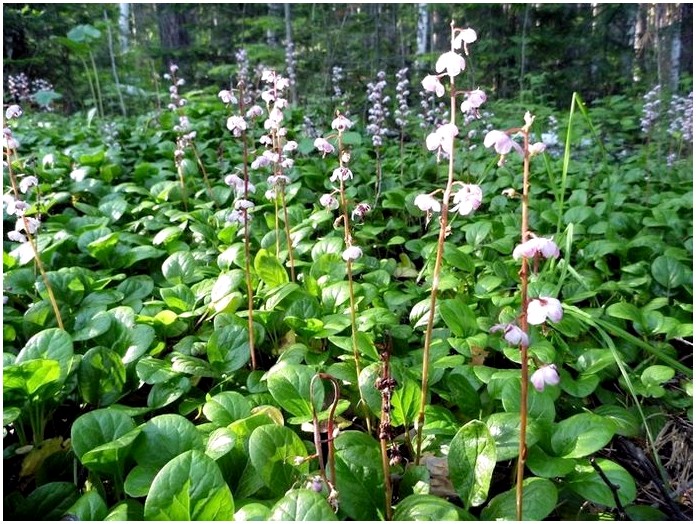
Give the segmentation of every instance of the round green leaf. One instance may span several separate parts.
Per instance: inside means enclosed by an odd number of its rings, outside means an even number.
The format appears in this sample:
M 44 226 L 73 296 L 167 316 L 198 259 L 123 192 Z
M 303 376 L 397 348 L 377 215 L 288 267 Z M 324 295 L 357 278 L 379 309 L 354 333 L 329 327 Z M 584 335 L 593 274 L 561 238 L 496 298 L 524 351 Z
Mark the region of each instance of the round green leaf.
M 641 382 L 647 386 L 651 386 L 660 385 L 672 379 L 675 374 L 675 370 L 670 367 L 662 365 L 652 365 L 644 370 L 641 375 Z
M 26 361 L 37 359 L 43 359 L 54 360 L 58 362 L 60 366 L 61 375 L 64 379 L 68 374 L 72 365 L 73 349 L 73 342 L 71 337 L 66 331 L 56 328 L 50 328 L 42 331 L 31 337 L 17 356 L 15 363 L 19 364 Z
M 83 357 L 78 368 L 78 387 L 83 399 L 90 404 L 101 406 L 112 404 L 122 396 L 126 380 L 126 371 L 120 356 L 112 350 L 101 346 L 90 349 Z
M 182 416 L 175 414 L 166 414 L 157 416 L 151 419 L 144 425 L 140 434 L 133 445 L 133 455 L 138 464 L 145 466 L 161 467 L 176 456 L 188 450 L 204 450 L 204 445 L 202 436 L 191 422 Z
M 519 455 L 520 417 L 519 413 L 495 413 L 486 418 L 486 424 L 496 444 L 496 453 L 498 461 L 507 460 L 514 458 Z M 529 448 L 536 443 L 539 438 L 537 426 L 532 419 L 528 420 L 526 444 Z
M 462 520 L 459 508 L 451 503 L 439 497 L 433 495 L 423 494 L 413 494 L 400 501 L 396 507 L 393 516 L 393 521 L 457 521 Z
M 604 447 L 612 438 L 616 430 L 615 423 L 609 418 L 590 413 L 580 413 L 562 421 L 555 426 L 551 439 L 551 446 L 555 454 L 567 458 L 580 458 L 595 452 Z
M 257 502 L 251 502 L 245 505 L 235 511 L 234 521 L 265 521 L 269 520 L 271 510 L 266 506 Z
M 234 503 L 232 494 L 216 463 L 199 450 L 189 450 L 170 460 L 155 477 L 145 502 L 144 515 L 146 520 L 204 520 L 213 521 L 232 520 L 234 516 Z
M 226 427 L 221 427 L 213 431 L 209 436 L 207 441 L 205 453 L 214 460 L 217 460 L 225 455 L 235 447 L 237 439 L 236 433 Z
M 233 391 L 223 391 L 209 399 L 203 406 L 203 413 L 208 420 L 212 422 L 217 426 L 227 426 L 237 420 L 242 419 L 250 415 L 251 411 L 251 404 L 244 396 L 237 392 Z
M 463 426 L 452 439 L 448 455 L 448 465 L 450 476 L 453 486 L 464 502 L 465 507 L 481 505 L 486 501 L 494 468 L 496 464 L 496 445 L 486 425 L 482 422 L 474 420 Z
M 195 260 L 190 252 L 186 251 L 177 251 L 165 260 L 162 266 L 162 272 L 166 280 L 172 285 L 181 284 L 187 284 L 193 282 L 196 278 L 195 274 L 196 264 Z
M 654 279 L 661 285 L 669 289 L 673 289 L 688 282 L 689 271 L 687 267 L 675 258 L 665 255 L 661 255 L 654 260 L 651 266 L 651 272 Z
M 562 477 L 573 471 L 576 461 L 572 459 L 549 456 L 540 446 L 536 445 L 528 450 L 526 465 L 534 475 L 541 477 L 548 478 Z
M 218 371 L 226 374 L 231 373 L 240 369 L 246 365 L 250 358 L 249 336 L 247 328 L 235 325 L 226 325 L 220 329 L 216 329 L 210 337 L 207 344 L 207 351 L 208 359 L 212 366 Z
M 384 477 L 381 465 L 381 456 L 378 442 L 368 434 L 355 431 L 347 431 L 340 434 L 335 440 L 335 463 L 337 490 L 340 494 L 340 509 L 352 519 L 357 520 L 378 520 L 380 516 L 384 514 Z
M 309 465 L 306 461 L 299 465 L 295 465 L 295 458 L 300 457 L 307 457 L 307 450 L 299 437 L 291 430 L 285 426 L 271 425 L 263 425 L 253 431 L 249 439 L 249 457 L 253 466 L 259 474 L 266 486 L 277 495 L 281 495 L 295 483 L 302 474 L 307 474 L 309 470 Z
M 612 508 L 617 507 L 612 491 L 596 470 L 589 464 L 577 465 L 575 471 L 567 477 L 567 487 L 589 501 Z M 635 481 L 628 471 L 621 466 L 607 459 L 597 459 L 596 463 L 613 485 L 617 486 L 618 497 L 624 507 L 634 501 L 636 497 L 636 486 Z
M 297 489 L 289 492 L 274 505 L 270 511 L 270 515 L 266 520 L 273 521 L 334 521 L 338 520 L 333 510 L 325 498 L 320 494 L 310 490 L 304 489 Z
M 76 516 L 78 521 L 102 521 L 107 516 L 108 510 L 106 504 L 97 491 L 87 491 L 67 510 L 67 514 Z
M 523 501 L 522 520 L 531 521 L 542 521 L 554 510 L 558 497 L 557 487 L 550 480 L 539 478 L 529 478 L 523 481 Z M 516 489 L 514 488 L 494 497 L 484 509 L 481 514 L 481 519 L 489 521 L 500 520 L 516 520 Z
M 312 399 L 318 412 L 322 406 L 324 397 L 324 390 L 322 382 L 317 380 L 314 388 L 313 395 L 311 395 L 310 388 L 315 372 L 307 366 L 296 364 L 287 364 L 281 367 L 274 367 L 267 373 L 267 381 L 269 392 L 281 407 L 296 417 L 312 417 Z
M 42 401 L 52 397 L 60 388 L 63 382 L 59 363 L 54 360 L 36 359 L 16 364 L 8 365 L 3 368 L 3 399 L 6 404 L 14 404 L 22 407 L 26 400 L 36 401 Z

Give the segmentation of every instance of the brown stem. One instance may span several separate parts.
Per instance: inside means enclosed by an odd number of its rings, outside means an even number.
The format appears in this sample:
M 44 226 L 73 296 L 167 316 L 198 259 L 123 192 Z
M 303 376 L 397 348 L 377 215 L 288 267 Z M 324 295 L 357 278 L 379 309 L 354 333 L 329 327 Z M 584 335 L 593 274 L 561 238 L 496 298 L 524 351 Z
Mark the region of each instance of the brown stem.
M 424 424 L 428 387 L 430 351 L 439 283 L 440 273 L 444 251 L 444 245 L 448 227 L 448 207 L 454 181 L 454 137 L 451 149 L 452 153 L 449 158 L 447 186 L 444 191 L 437 248 L 431 290 L 428 318 L 425 335 L 422 369 L 421 398 L 417 423 L 416 452 L 415 464 L 419 464 L 421 456 L 422 440 L 422 430 Z M 456 89 L 452 78 L 450 85 L 450 123 L 454 125 L 456 121 Z M 454 25 L 452 21 L 452 36 L 454 36 Z
M 207 194 L 212 203 L 213 201 L 214 203 L 212 189 L 208 178 L 207 173 L 196 146 L 192 140 L 191 145 L 198 165 L 201 170 L 203 176 Z
M 391 401 L 392 393 L 395 383 L 392 379 L 389 368 L 390 353 L 388 348 L 381 354 L 382 362 L 382 376 L 380 381 L 378 381 L 378 389 L 380 389 L 382 400 L 379 436 L 383 471 L 385 482 L 385 509 L 386 520 L 391 520 L 392 516 L 392 497 L 393 489 L 390 472 L 390 463 L 388 453 L 388 443 L 391 439 Z
M 281 183 L 281 204 L 283 209 L 284 217 L 284 221 L 285 231 L 288 247 L 288 253 L 290 265 L 291 279 L 292 282 L 295 282 L 295 270 L 293 250 L 292 241 L 290 232 L 289 219 L 286 203 L 285 196 L 285 185 Z
M 523 506 L 523 485 L 526 456 L 527 405 L 528 401 L 528 345 L 523 343 L 520 345 L 521 361 L 521 383 L 520 406 L 520 426 L 519 453 L 516 476 L 516 514 L 517 520 L 522 520 Z M 529 235 L 528 214 L 529 192 L 529 131 L 527 127 L 523 131 L 524 142 L 523 147 L 524 158 L 523 163 L 522 223 L 521 228 L 521 236 L 522 242 L 526 241 Z M 528 323 L 527 318 L 529 265 L 526 257 L 522 257 L 522 266 L 520 271 L 521 285 L 521 316 L 519 321 L 520 329 L 528 335 Z
M 50 302 L 55 314 L 57 323 L 60 329 L 64 329 L 62 318 L 53 290 L 38 252 L 38 247 L 30 231 L 29 223 L 26 216 L 22 215 L 22 219 L 27 240 L 31 247 L 37 267 L 44 283 Z M 18 190 L 16 177 L 12 168 L 11 155 L 11 150 L 6 150 L 7 165 L 13 192 L 16 200 L 20 200 L 20 194 Z

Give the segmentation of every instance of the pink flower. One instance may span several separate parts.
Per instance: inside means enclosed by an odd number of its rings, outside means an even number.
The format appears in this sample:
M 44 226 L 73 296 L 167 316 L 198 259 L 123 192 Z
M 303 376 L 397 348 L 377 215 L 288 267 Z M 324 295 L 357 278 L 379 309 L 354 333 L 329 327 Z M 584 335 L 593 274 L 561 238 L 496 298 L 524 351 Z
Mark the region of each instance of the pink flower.
M 546 148 L 546 145 L 542 142 L 537 142 L 535 143 L 530 145 L 529 148 L 529 153 L 530 155 L 534 155 L 539 154 L 544 152 Z
M 560 301 L 554 298 L 548 297 L 540 297 L 530 301 L 527 308 L 527 321 L 533 325 L 539 325 L 543 323 L 548 319 L 554 322 L 559 322 L 563 316 L 563 310 Z
M 36 176 L 31 175 L 23 178 L 19 181 L 19 188 L 21 193 L 25 193 L 32 187 L 38 185 L 38 180 Z
M 414 204 L 422 211 L 427 211 L 440 212 L 441 208 L 439 201 L 435 199 L 432 195 L 426 194 L 420 194 L 414 199 Z
M 325 139 L 320 137 L 315 139 L 314 146 L 325 155 L 333 153 L 335 150 L 334 146 Z
M 329 194 L 323 194 L 320 198 L 320 204 L 324 207 L 330 210 L 336 209 L 339 207 L 339 203 L 336 198 Z
M 8 239 L 16 242 L 25 243 L 27 240 L 26 236 L 21 233 L 17 231 L 9 231 L 7 235 Z
M 351 170 L 345 167 L 337 167 L 333 172 L 331 177 L 329 181 L 336 182 L 340 180 L 345 181 L 353 178 L 353 174 L 352 174 Z
M 350 246 L 346 248 L 342 254 L 342 258 L 346 261 L 352 261 L 356 260 L 362 256 L 362 251 L 359 247 L 355 246 Z
M 332 121 L 331 128 L 342 132 L 352 127 L 353 123 L 347 118 L 344 115 L 340 114 Z
M 235 210 L 246 210 L 250 209 L 254 207 L 254 203 L 248 200 L 242 199 L 236 200 L 234 206 Z
M 433 151 L 439 148 L 449 155 L 452 155 L 454 138 L 458 133 L 458 129 L 455 124 L 448 123 L 442 125 L 436 129 L 437 130 L 426 137 L 426 145 L 429 150 Z
M 538 254 L 546 258 L 552 257 L 557 258 L 560 254 L 559 249 L 552 239 L 540 237 L 536 237 L 516 246 L 513 252 L 512 257 L 516 260 L 522 257 L 531 258 Z
M 250 107 L 246 114 L 247 118 L 253 118 L 261 116 L 263 113 L 263 109 L 258 105 L 252 105 L 254 106 Z
M 503 331 L 505 340 L 511 345 L 514 346 L 521 345 L 528 346 L 529 342 L 527 334 L 522 329 L 515 325 L 510 323 L 511 324 L 498 324 L 493 326 L 490 330 L 491 333 L 499 331 Z
M 18 118 L 22 115 L 22 110 L 20 106 L 15 104 L 13 104 L 8 107 L 6 111 L 6 119 L 11 120 L 9 119 Z
M 428 75 L 422 79 L 421 84 L 424 90 L 428 92 L 435 92 L 438 97 L 443 96 L 445 92 L 445 88 L 440 81 L 438 76 L 434 75 Z
M 218 94 L 218 96 L 224 104 L 234 104 L 238 103 L 236 98 L 231 91 L 227 90 L 221 90 Z
M 244 119 L 240 116 L 230 116 L 227 121 L 227 128 L 232 132 L 235 137 L 241 136 L 241 133 L 247 129 L 247 125 Z
M 480 206 L 482 199 L 482 191 L 480 186 L 471 184 L 464 184 L 453 197 L 453 201 L 455 205 L 451 210 L 451 212 L 458 212 L 462 215 L 465 216 L 470 214 Z
M 283 147 L 283 152 L 288 152 L 293 151 L 297 149 L 298 145 L 296 141 L 288 141 Z
M 351 214 L 351 218 L 354 220 L 356 217 L 362 220 L 369 211 L 370 213 L 371 207 L 369 204 L 362 202 L 357 205 Z
M 520 146 L 515 142 L 504 132 L 496 130 L 492 130 L 487 133 L 484 139 L 484 146 L 488 148 L 489 147 L 494 146 L 495 151 L 499 154 L 504 155 L 509 153 L 514 148 L 518 153 L 523 154 Z
M 467 44 L 472 43 L 477 40 L 477 36 L 476 31 L 470 28 L 460 29 L 454 38 L 452 42 L 452 47 L 455 49 L 459 49 L 463 47 L 466 55 L 468 54 Z
M 438 59 L 435 66 L 436 72 L 441 73 L 445 70 L 450 77 L 452 79 L 465 69 L 465 61 L 463 57 L 453 51 L 449 51 L 441 55 Z
M 546 385 L 556 385 L 560 383 L 560 378 L 556 365 L 552 364 L 550 365 L 542 366 L 533 373 L 530 379 L 536 390 L 542 392 Z
M 487 96 L 484 91 L 477 89 L 467 93 L 467 98 L 461 105 L 461 110 L 463 113 L 467 113 L 475 111 L 482 105 L 486 102 Z

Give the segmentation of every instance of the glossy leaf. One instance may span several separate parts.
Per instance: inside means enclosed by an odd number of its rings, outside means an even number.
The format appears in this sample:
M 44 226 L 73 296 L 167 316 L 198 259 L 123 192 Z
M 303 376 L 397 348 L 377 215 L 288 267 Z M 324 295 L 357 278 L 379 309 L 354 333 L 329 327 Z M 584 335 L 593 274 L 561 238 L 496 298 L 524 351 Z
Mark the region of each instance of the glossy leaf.
M 580 413 L 564 420 L 555 425 L 551 439 L 551 445 L 556 455 L 568 458 L 577 458 L 586 456 L 604 447 L 612 438 L 616 430 L 614 422 L 608 418 L 589 413 Z
M 275 504 L 270 510 L 270 514 L 266 520 L 273 521 L 334 521 L 338 520 L 332 508 L 322 495 L 313 491 L 305 489 L 297 489 L 289 492 L 279 500 Z
M 528 478 L 523 481 L 523 504 L 522 519 L 530 521 L 541 521 L 548 517 L 555 508 L 558 498 L 558 492 L 556 486 L 550 480 L 539 478 Z M 516 520 L 516 491 L 514 488 L 494 497 L 483 510 L 481 514 L 482 520 Z
M 269 425 L 263 425 L 254 430 L 249 439 L 249 457 L 252 464 L 263 480 L 266 486 L 276 495 L 281 495 L 293 485 L 303 474 L 307 474 L 309 465 L 306 461 L 298 465 L 294 464 L 297 457 L 307 457 L 307 450 L 299 437 L 291 430 L 285 426 Z
M 496 445 L 486 425 L 479 421 L 471 421 L 462 427 L 451 441 L 448 456 L 448 465 L 450 478 L 455 489 L 463 501 L 465 507 L 482 505 L 486 500 L 496 462 Z

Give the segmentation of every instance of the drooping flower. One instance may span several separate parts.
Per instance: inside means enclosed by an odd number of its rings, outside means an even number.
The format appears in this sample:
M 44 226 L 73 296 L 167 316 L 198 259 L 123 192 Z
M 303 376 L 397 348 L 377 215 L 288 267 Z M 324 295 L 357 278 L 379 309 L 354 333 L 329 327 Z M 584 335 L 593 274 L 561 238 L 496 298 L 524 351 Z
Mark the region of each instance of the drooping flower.
M 362 202 L 357 205 L 350 215 L 352 219 L 358 218 L 362 220 L 369 211 L 370 213 L 371 207 L 368 203 Z
M 462 103 L 460 107 L 463 113 L 474 113 L 478 118 L 478 108 L 486 102 L 487 96 L 484 91 L 480 89 L 476 89 L 467 93 L 467 98 Z
M 529 346 L 529 340 L 527 334 L 520 328 L 514 324 L 508 323 L 510 324 L 498 324 L 491 327 L 490 331 L 491 333 L 499 331 L 503 331 L 505 340 L 512 346 L 516 346 L 520 345 Z
M 21 193 L 25 193 L 32 187 L 38 185 L 38 180 L 36 176 L 31 175 L 23 178 L 19 181 L 19 188 Z
M 345 181 L 353 178 L 353 174 L 351 170 L 345 167 L 337 167 L 333 172 L 331 177 L 329 181 L 336 182 L 340 180 Z
M 334 146 L 325 139 L 321 137 L 317 137 L 314 142 L 314 146 L 324 155 L 333 153 L 335 150 Z
M 546 145 L 542 142 L 538 142 L 531 144 L 529 147 L 529 153 L 531 156 L 543 153 L 546 149 Z
M 537 255 L 541 255 L 545 258 L 558 258 L 560 251 L 554 241 L 550 239 L 541 237 L 535 237 L 515 247 L 512 257 L 516 260 L 522 257 L 531 258 Z
M 356 260 L 362 256 L 362 250 L 357 246 L 348 246 L 342 254 L 342 258 L 346 261 L 352 261 Z
M 454 206 L 451 210 L 451 212 L 457 212 L 461 215 L 465 216 L 470 214 L 479 207 L 482 201 L 482 191 L 480 186 L 472 184 L 464 184 L 461 187 L 453 197 Z
M 556 365 L 552 364 L 543 366 L 536 370 L 532 375 L 530 379 L 533 385 L 537 391 L 542 392 L 546 385 L 556 385 L 560 383 L 560 378 Z
M 330 194 L 323 194 L 320 198 L 320 204 L 324 207 L 330 210 L 338 209 L 339 203 L 335 197 Z
M 438 59 L 435 66 L 436 72 L 441 73 L 446 71 L 447 75 L 452 79 L 465 69 L 465 61 L 462 56 L 452 51 L 450 51 L 441 55 Z
M 441 205 L 439 201 L 429 194 L 418 194 L 414 200 L 414 205 L 416 205 L 420 210 L 430 212 L 441 212 Z
M 246 210 L 250 209 L 254 207 L 254 203 L 248 200 L 244 199 L 240 199 L 236 201 L 235 200 L 234 208 L 237 210 Z
M 227 128 L 232 132 L 235 137 L 241 136 L 242 132 L 247 129 L 247 125 L 245 120 L 240 116 L 230 116 L 227 121 Z
M 468 51 L 467 44 L 472 43 L 477 40 L 477 36 L 476 31 L 470 28 L 460 29 L 452 41 L 452 45 L 454 49 L 459 49 L 463 47 L 466 55 L 468 55 Z
M 563 316 L 563 310 L 560 301 L 551 297 L 540 297 L 530 301 L 527 308 L 527 320 L 529 324 L 535 325 L 539 325 L 543 323 L 548 319 L 554 322 L 559 322 Z
M 429 134 L 426 138 L 426 145 L 428 149 L 432 151 L 440 149 L 451 156 L 453 149 L 454 137 L 459 133 L 457 126 L 449 122 L 438 127 L 435 132 Z
M 11 120 L 9 119 L 18 118 L 22 115 L 23 111 L 19 105 L 13 104 L 8 107 L 6 111 L 6 119 Z
M 426 75 L 421 82 L 423 89 L 428 92 L 434 92 L 439 97 L 443 96 L 445 92 L 445 87 L 440 81 L 439 77 L 435 75 Z
M 218 94 L 218 96 L 224 104 L 234 104 L 238 103 L 236 98 L 231 91 L 227 90 L 221 90 Z
M 498 154 L 505 155 L 509 153 L 514 148 L 518 153 L 523 154 L 522 149 L 519 144 L 512 140 L 509 135 L 501 131 L 493 130 L 487 133 L 484 139 L 484 146 L 488 148 L 492 146 Z
M 353 122 L 340 113 L 332 122 L 331 127 L 335 130 L 342 132 L 353 126 Z

